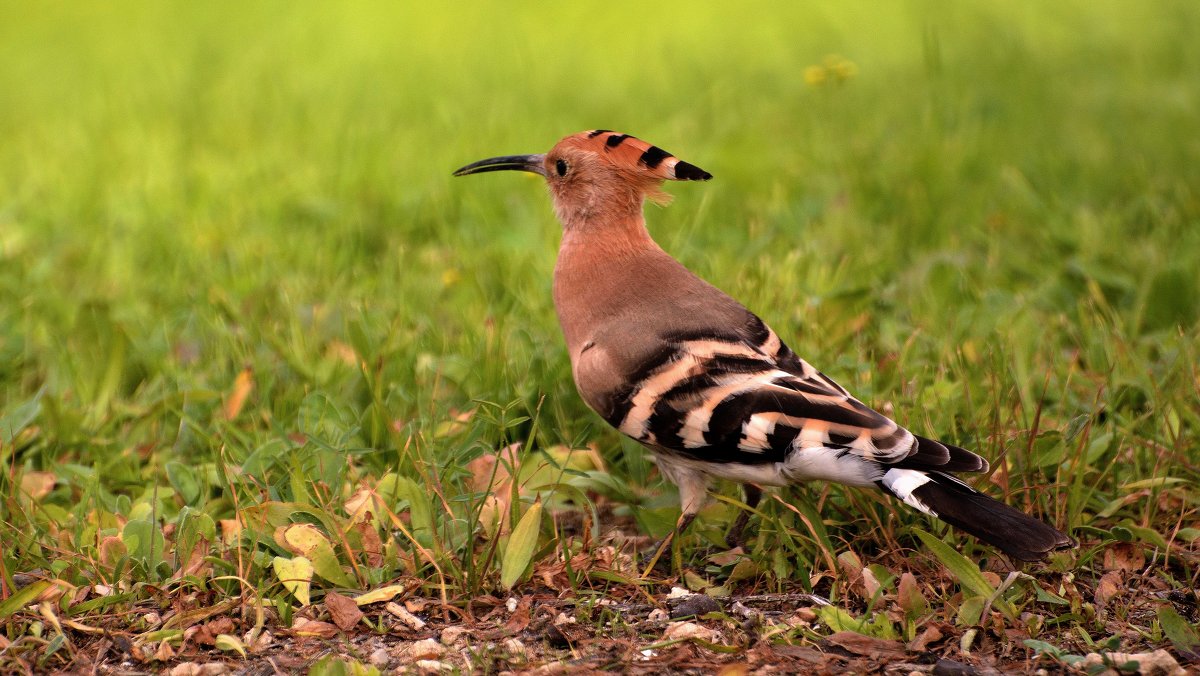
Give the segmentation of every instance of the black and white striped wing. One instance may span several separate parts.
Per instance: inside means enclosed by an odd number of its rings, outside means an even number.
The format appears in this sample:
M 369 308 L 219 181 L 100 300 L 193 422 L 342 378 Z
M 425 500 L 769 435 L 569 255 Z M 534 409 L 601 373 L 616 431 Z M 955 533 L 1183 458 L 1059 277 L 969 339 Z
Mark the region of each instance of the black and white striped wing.
M 629 389 L 616 397 L 608 421 L 633 439 L 703 462 L 757 464 L 785 462 L 797 449 L 837 448 L 883 465 L 949 471 L 981 471 L 987 463 L 970 452 L 918 437 L 848 394 L 846 390 L 793 353 L 760 321 L 761 330 L 722 336 L 668 336 L 662 351 L 641 367 Z

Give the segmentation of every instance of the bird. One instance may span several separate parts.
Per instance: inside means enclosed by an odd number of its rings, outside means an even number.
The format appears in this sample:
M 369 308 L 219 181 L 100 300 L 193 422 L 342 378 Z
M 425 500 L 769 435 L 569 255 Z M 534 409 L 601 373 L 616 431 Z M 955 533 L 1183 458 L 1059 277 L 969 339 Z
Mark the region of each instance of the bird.
M 563 230 L 553 277 L 553 302 L 569 354 L 574 382 L 582 400 L 608 424 L 650 449 L 661 475 L 678 487 L 682 512 L 670 537 L 684 531 L 707 500 L 714 478 L 742 483 L 746 501 L 725 538 L 731 548 L 744 544 L 746 522 L 762 497 L 763 489 L 821 481 L 878 490 L 927 515 L 942 520 L 1021 561 L 1044 560 L 1050 552 L 1073 547 L 1076 541 L 1057 529 L 971 487 L 956 474 L 988 472 L 989 461 L 971 451 L 913 433 L 864 403 L 792 351 L 762 319 L 724 292 L 687 269 L 652 239 L 644 218 L 644 203 L 669 201 L 661 187 L 665 181 L 709 181 L 713 176 L 708 172 L 634 136 L 598 128 L 564 137 L 547 153 L 491 157 L 454 170 L 454 177 L 504 170 L 535 173 L 544 179 Z

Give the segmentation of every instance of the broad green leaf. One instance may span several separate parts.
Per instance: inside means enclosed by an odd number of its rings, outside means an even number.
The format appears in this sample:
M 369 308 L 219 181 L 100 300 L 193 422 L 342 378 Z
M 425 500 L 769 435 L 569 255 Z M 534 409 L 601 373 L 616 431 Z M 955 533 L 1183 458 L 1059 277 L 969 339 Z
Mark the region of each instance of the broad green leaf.
M 918 527 L 913 530 L 921 540 L 959 581 L 962 586 L 977 596 L 992 600 L 993 606 L 1010 618 L 1015 617 L 1015 611 L 1012 606 L 999 597 L 996 591 L 986 580 L 976 564 L 938 538 Z
M 309 672 L 309 676 L 379 676 L 380 672 L 376 667 L 365 665 L 353 659 L 338 656 L 330 655 L 322 658 L 313 664 Z
M 524 514 L 511 534 L 501 562 L 501 585 L 506 589 L 510 589 L 523 575 L 530 563 L 538 543 L 543 507 L 539 498 Z
M 18 589 L 7 599 L 0 603 L 0 620 L 5 620 L 26 606 L 31 604 L 54 583 L 48 580 L 37 580 L 27 585 Z
M 176 521 L 176 542 L 175 555 L 177 559 L 176 564 L 182 565 L 201 541 L 213 542 L 216 536 L 216 530 L 214 520 L 208 515 L 185 506 L 181 511 Z
M 1135 525 L 1129 519 L 1122 522 L 1123 527 L 1135 536 L 1141 541 L 1155 546 L 1165 550 L 1169 547 L 1165 538 L 1155 530 Z
M 413 535 L 423 544 L 429 544 L 433 531 L 431 503 L 432 497 L 428 490 L 410 478 L 397 476 L 395 480 L 396 495 L 408 503 Z
M 198 502 L 202 488 L 200 481 L 195 470 L 189 465 L 176 461 L 166 462 L 165 468 L 168 479 L 187 505 L 193 505 Z
M 826 625 L 835 631 L 850 631 L 868 636 L 884 639 L 899 639 L 899 633 L 885 613 L 868 613 L 857 619 L 837 606 L 823 606 L 816 609 L 817 614 Z
M 1162 606 L 1157 611 L 1157 616 L 1164 633 L 1178 651 L 1186 655 L 1200 656 L 1200 638 L 1195 627 L 1191 625 L 1170 606 Z
M 1176 538 L 1184 541 L 1191 542 L 1200 539 L 1200 528 L 1187 527 L 1179 529 L 1176 534 Z
M 165 543 L 161 529 L 149 520 L 143 519 L 135 519 L 128 522 L 122 530 L 121 537 L 128 549 L 130 557 L 146 564 L 149 569 L 153 570 L 163 558 Z
M 243 659 L 247 657 L 245 646 L 242 641 L 237 637 L 227 634 L 219 634 L 214 641 L 215 647 L 221 650 L 229 652 L 236 652 L 240 654 Z
M 291 551 L 301 554 L 311 562 L 316 573 L 330 582 L 343 587 L 352 587 L 356 585 L 347 575 L 342 568 L 329 540 L 317 527 L 310 524 L 294 524 L 285 528 L 283 532 L 284 543 Z
M 297 557 L 290 559 L 282 557 L 274 557 L 272 564 L 273 569 L 277 577 L 286 589 L 304 606 L 308 606 L 311 599 L 310 595 L 311 581 L 314 570 L 312 563 L 306 557 Z
M 0 450 L 8 450 L 14 438 L 37 418 L 41 411 L 41 400 L 44 388 L 28 400 L 16 405 L 12 405 L 0 418 Z
M 956 619 L 959 624 L 965 626 L 974 626 L 980 623 L 981 617 L 986 601 L 986 597 L 980 596 L 968 596 L 963 599 L 956 615 Z

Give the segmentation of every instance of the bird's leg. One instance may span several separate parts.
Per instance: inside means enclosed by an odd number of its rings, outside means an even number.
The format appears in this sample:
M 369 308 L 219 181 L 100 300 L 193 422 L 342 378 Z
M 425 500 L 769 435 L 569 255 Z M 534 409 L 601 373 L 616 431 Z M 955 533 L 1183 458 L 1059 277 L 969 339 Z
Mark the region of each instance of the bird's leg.
M 668 551 L 672 544 L 688 527 L 696 517 L 696 512 L 689 513 L 685 512 L 681 514 L 674 529 L 658 542 L 653 547 L 642 560 L 643 572 L 643 577 L 647 576 L 659 562 L 664 552 Z
M 747 483 L 743 487 L 747 509 L 740 510 L 736 519 L 726 536 L 726 543 L 731 548 L 744 547 L 745 543 L 744 531 L 752 512 L 758 505 L 762 496 L 762 489 L 755 485 Z
M 707 491 L 709 483 L 708 475 L 698 470 L 674 463 L 667 456 L 658 456 L 658 464 L 661 473 L 679 488 L 681 508 L 681 514 L 673 531 L 657 544 L 644 561 L 643 577 L 652 570 L 668 547 L 681 536 L 694 519 L 707 500 Z

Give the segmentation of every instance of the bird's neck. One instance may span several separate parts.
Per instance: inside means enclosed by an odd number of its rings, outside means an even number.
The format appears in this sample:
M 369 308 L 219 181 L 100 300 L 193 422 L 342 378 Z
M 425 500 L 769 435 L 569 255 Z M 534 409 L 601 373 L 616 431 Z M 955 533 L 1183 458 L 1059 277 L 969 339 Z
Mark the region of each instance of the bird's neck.
M 564 254 L 582 257 L 580 262 L 595 264 L 604 259 L 618 258 L 646 250 L 659 248 L 648 233 L 641 210 L 617 218 L 607 214 L 605 218 L 579 219 L 564 226 L 560 252 L 560 259 Z
M 611 315 L 630 302 L 638 289 L 628 284 L 628 280 L 637 278 L 648 260 L 667 256 L 650 236 L 640 213 L 626 219 L 606 221 L 602 223 L 572 224 L 565 227 L 554 274 L 554 298 L 561 325 L 573 358 L 582 343 L 589 339 L 586 331 L 597 324 L 599 318 Z

